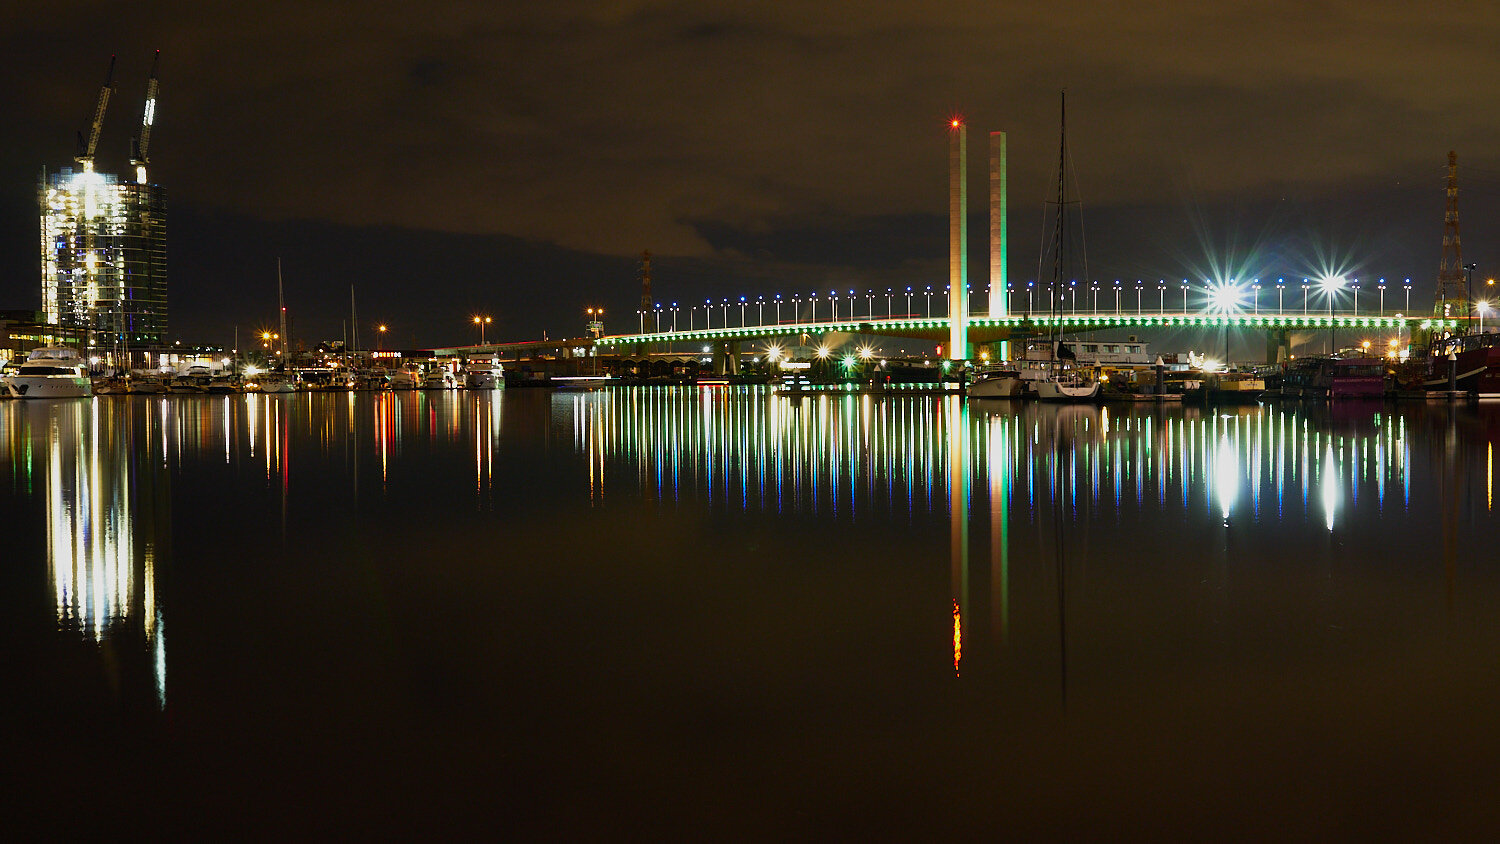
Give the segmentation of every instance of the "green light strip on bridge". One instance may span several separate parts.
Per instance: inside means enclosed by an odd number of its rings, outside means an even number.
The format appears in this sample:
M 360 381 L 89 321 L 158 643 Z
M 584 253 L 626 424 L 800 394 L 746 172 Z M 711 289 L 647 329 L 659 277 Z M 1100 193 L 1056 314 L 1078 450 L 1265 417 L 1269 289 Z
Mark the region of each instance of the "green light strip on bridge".
M 969 320 L 969 327 L 1059 327 L 1063 328 L 1152 327 L 1240 327 L 1266 329 L 1367 328 L 1403 328 L 1422 330 L 1452 330 L 1458 326 L 1458 319 L 1420 319 L 1413 317 L 1328 316 L 1192 315 L 1139 315 L 1133 316 L 1068 315 L 1056 317 L 1044 316 L 976 317 Z M 754 339 L 764 337 L 790 337 L 802 334 L 833 333 L 878 333 L 882 330 L 947 330 L 949 323 L 946 317 L 938 318 L 825 322 L 790 325 L 742 327 L 621 335 L 600 338 L 597 343 L 602 346 L 649 343 Z

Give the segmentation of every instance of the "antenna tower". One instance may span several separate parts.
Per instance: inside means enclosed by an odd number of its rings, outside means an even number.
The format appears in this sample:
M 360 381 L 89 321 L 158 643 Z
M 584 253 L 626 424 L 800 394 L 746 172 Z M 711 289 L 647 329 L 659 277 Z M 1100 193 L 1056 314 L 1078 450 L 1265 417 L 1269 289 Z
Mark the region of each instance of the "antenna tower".
M 1459 231 L 1457 204 L 1457 175 L 1456 152 L 1450 151 L 1448 155 L 1448 173 L 1446 191 L 1446 204 L 1442 259 L 1438 276 L 1434 311 L 1436 316 L 1447 317 L 1468 314 L 1468 296 Z

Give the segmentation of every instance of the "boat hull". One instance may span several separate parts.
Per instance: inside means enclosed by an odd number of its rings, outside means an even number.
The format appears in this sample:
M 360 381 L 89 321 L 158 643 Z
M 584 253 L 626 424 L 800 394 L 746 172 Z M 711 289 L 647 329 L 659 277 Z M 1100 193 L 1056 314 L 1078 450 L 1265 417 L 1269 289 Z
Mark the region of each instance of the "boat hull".
M 14 397 L 26 399 L 52 399 L 89 397 L 93 395 L 92 380 L 84 376 L 30 376 L 19 375 L 10 377 L 9 388 Z

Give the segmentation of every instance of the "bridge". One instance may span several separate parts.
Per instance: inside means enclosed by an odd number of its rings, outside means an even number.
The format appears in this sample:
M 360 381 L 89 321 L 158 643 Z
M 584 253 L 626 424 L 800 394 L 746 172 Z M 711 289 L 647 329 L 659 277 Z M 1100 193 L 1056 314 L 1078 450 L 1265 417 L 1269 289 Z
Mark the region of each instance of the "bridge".
M 1268 363 L 1284 359 L 1291 332 L 1304 331 L 1395 332 L 1410 337 L 1413 332 L 1453 332 L 1468 319 L 1340 313 L 1206 313 L 1116 312 L 1108 313 L 1022 314 L 994 317 L 973 314 L 966 319 L 970 343 L 980 345 L 1116 329 L 1136 328 L 1149 330 L 1216 329 L 1266 332 Z M 950 317 L 917 317 L 906 315 L 889 315 L 815 321 L 796 319 L 776 323 L 644 332 L 603 336 L 593 341 L 600 354 L 639 355 L 664 344 L 704 343 L 718 356 L 737 357 L 739 343 L 760 341 L 770 345 L 804 336 L 854 335 L 923 340 L 942 344 L 950 338 Z

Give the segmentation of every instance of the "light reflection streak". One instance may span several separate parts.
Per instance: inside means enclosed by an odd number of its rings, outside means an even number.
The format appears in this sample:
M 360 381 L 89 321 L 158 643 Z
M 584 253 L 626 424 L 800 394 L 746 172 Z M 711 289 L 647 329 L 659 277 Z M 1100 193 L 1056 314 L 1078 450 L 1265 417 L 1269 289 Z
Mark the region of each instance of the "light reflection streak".
M 810 398 L 795 400 L 746 387 L 712 390 L 603 391 L 580 395 L 573 401 L 574 447 L 590 461 L 590 483 L 596 486 L 609 466 L 629 463 L 641 488 L 662 499 L 697 499 L 777 512 L 827 514 L 842 521 L 916 510 L 954 487 L 953 457 L 964 464 L 963 479 L 988 477 L 987 489 L 1019 487 L 1026 493 L 1020 505 L 1028 520 L 1057 493 L 1071 520 L 1137 503 L 1159 507 L 1198 507 L 1228 519 L 1244 487 L 1251 521 L 1286 518 L 1289 506 L 1284 494 L 1288 483 L 1300 485 L 1302 512 L 1307 514 L 1315 488 L 1321 502 L 1328 493 L 1325 479 L 1336 485 L 1348 479 L 1352 501 L 1367 484 L 1379 510 L 1390 505 L 1382 491 L 1392 481 L 1409 490 L 1407 442 L 1387 425 L 1348 436 L 1335 436 L 1316 427 L 1321 424 L 1296 408 L 1203 414 L 1190 410 L 1136 409 L 1106 412 L 1096 408 L 1025 405 L 991 416 L 948 413 L 947 399 L 927 396 Z M 1275 511 L 1262 513 L 1259 494 L 1264 486 L 1276 491 Z M 1005 454 L 998 485 L 989 462 Z M 1063 449 L 1051 448 L 1053 438 L 1067 435 Z M 954 443 L 964 443 L 965 454 L 950 454 Z M 956 438 L 953 424 L 963 425 L 963 436 Z
M 88 402 L 15 402 L 0 406 L 0 457 L 23 455 L 25 471 L 43 477 L 41 496 L 44 503 L 46 562 L 58 632 L 80 634 L 95 646 L 139 640 L 142 649 L 114 648 L 114 663 L 128 668 L 133 653 L 148 674 L 158 708 L 166 706 L 165 607 L 160 594 L 159 554 L 156 544 L 167 498 L 161 487 L 170 475 L 156 468 L 157 448 L 168 454 L 169 436 L 146 401 L 134 404 L 96 400 Z M 205 436 L 199 442 L 207 450 L 213 437 Z

